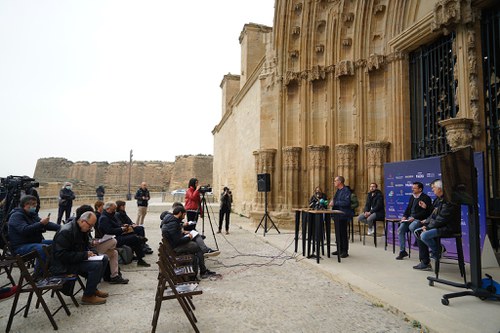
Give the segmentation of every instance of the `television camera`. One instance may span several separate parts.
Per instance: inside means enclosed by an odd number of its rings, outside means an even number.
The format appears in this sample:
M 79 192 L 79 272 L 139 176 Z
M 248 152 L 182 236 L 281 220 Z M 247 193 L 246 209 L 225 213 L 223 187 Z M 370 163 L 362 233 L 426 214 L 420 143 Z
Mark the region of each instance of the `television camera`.
M 202 194 L 204 194 L 208 192 L 212 192 L 213 189 L 212 188 L 210 185 L 211 184 L 209 184 L 205 186 L 201 186 L 199 189 L 199 192 Z
M 39 187 L 39 182 L 36 182 L 35 179 L 27 176 L 15 176 L 11 175 L 5 178 L 0 178 L 0 201 L 4 203 L 1 211 L 3 212 L 2 221 L 7 218 L 11 210 L 18 206 L 22 195 L 25 194 L 30 194 L 32 189 Z

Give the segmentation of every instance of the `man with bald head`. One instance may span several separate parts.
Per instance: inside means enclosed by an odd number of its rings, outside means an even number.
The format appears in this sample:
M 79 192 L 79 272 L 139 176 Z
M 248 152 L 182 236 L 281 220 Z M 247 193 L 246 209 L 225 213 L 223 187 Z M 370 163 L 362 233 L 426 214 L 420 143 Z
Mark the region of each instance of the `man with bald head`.
M 142 182 L 140 187 L 137 191 L 135 195 L 135 199 L 137 200 L 138 210 L 136 224 L 139 225 L 143 225 L 144 223 L 144 219 L 146 215 L 147 211 L 148 203 L 150 196 L 149 192 L 147 188 L 147 184 L 146 182 Z
M 108 258 L 105 254 L 101 260 L 92 260 L 91 258 L 97 255 L 89 247 L 89 233 L 93 228 L 97 222 L 97 218 L 93 212 L 85 212 L 76 220 L 74 220 L 62 226 L 58 233 L 55 235 L 53 243 L 52 260 L 50 271 L 55 275 L 74 274 L 78 274 L 86 277 L 87 283 L 81 300 L 82 304 L 90 305 L 94 305 L 106 303 L 106 298 L 109 293 L 98 290 L 97 287 L 101 280 L 105 269 L 108 264 Z

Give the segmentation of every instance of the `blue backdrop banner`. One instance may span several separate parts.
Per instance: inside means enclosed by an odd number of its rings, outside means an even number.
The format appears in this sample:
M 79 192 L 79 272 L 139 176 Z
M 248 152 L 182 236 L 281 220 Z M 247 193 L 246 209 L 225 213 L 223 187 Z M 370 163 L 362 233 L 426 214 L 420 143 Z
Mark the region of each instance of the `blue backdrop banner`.
M 424 192 L 434 200 L 435 196 L 431 189 L 430 184 L 434 179 L 441 178 L 440 157 L 429 158 L 390 163 L 386 163 L 384 167 L 386 215 L 386 219 L 399 219 L 402 217 L 412 193 L 411 189 L 414 182 L 420 182 L 424 184 Z M 484 169 L 484 158 L 482 152 L 476 152 L 474 155 L 474 161 L 477 172 L 478 196 L 478 206 L 480 229 L 480 243 L 482 251 L 486 234 L 486 217 L 485 194 Z M 462 206 L 461 211 L 462 240 L 464 251 L 465 260 L 469 263 L 469 236 L 468 211 L 467 206 Z M 456 247 L 454 239 L 443 239 L 442 243 L 450 254 L 456 253 Z M 388 242 L 392 243 L 392 229 L 388 227 Z M 396 244 L 399 244 L 396 230 Z

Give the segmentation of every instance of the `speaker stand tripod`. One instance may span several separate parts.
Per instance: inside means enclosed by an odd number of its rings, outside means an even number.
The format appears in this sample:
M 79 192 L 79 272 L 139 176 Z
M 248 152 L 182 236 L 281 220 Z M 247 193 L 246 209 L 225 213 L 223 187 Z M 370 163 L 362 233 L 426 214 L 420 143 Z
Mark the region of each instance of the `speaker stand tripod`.
M 256 233 L 261 226 L 264 221 L 264 236 L 272 227 L 270 226 L 268 230 L 267 225 L 268 218 L 272 225 L 280 234 L 280 232 L 279 230 L 268 213 L 268 203 L 267 196 L 268 192 L 266 190 L 265 195 L 265 211 L 264 215 L 260 221 L 260 222 L 255 232 Z
M 216 250 L 220 250 L 219 249 L 217 241 L 212 223 L 205 197 L 205 193 L 202 193 L 201 206 L 201 211 L 203 212 L 202 219 L 202 233 L 200 234 L 204 235 L 204 229 L 205 215 L 207 216 L 209 221 L 212 233 L 214 238 L 216 249 Z

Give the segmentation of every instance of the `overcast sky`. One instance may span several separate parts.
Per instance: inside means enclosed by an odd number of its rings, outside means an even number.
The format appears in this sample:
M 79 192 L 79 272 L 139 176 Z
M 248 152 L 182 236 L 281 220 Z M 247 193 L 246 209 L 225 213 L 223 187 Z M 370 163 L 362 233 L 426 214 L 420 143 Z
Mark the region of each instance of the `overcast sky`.
M 132 1 L 127 0 L 0 0 L 0 131 L 2 138 L 0 145 L 0 176 L 15 175 L 33 176 L 37 158 L 63 157 L 73 161 L 106 161 L 111 162 L 129 160 L 129 150 L 133 148 L 134 160 L 151 160 L 174 161 L 176 155 L 193 154 L 213 154 L 213 137 L 211 132 L 221 117 L 221 92 L 220 85 L 224 74 L 240 74 L 240 45 L 238 39 L 244 25 L 251 22 L 273 26 L 274 0 L 193 0 L 189 1 L 153 0 Z

